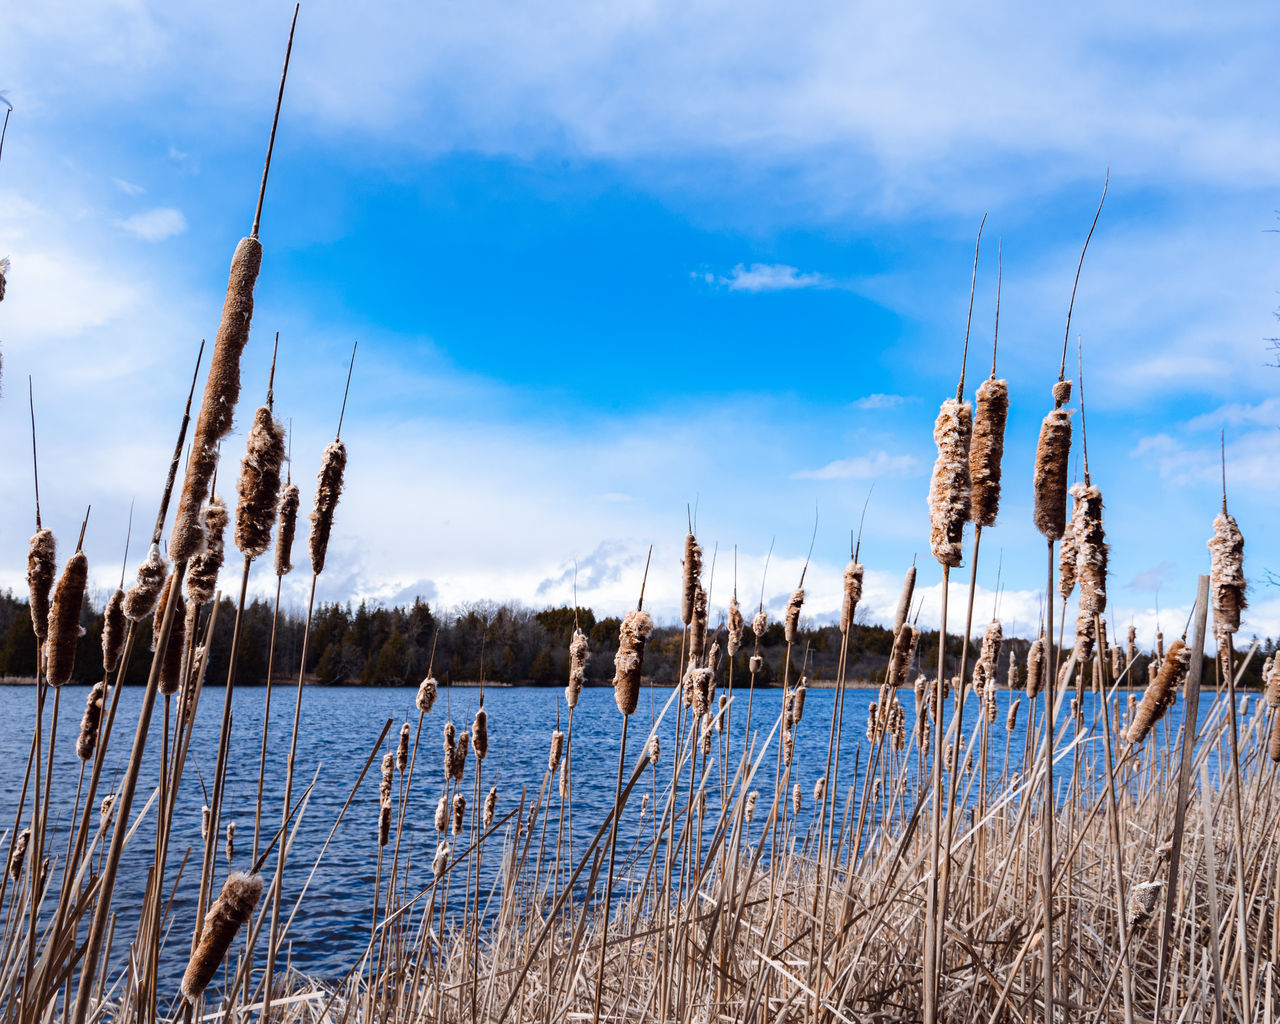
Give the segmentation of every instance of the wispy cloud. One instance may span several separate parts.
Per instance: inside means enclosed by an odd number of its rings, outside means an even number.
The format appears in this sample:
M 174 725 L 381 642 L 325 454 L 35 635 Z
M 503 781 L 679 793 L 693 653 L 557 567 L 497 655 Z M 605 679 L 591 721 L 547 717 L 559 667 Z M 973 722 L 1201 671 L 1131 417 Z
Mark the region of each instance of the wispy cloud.
M 171 207 L 158 207 L 129 217 L 118 222 L 119 227 L 144 241 L 156 243 L 184 233 L 187 229 L 187 222 L 181 211 Z
M 111 181 L 120 191 L 129 196 L 134 197 L 141 195 L 145 192 L 145 188 L 132 182 L 116 177 L 112 177 Z
M 714 277 L 714 282 L 732 291 L 761 292 L 833 287 L 833 283 L 825 275 L 815 272 L 802 272 L 795 267 L 783 264 L 770 264 L 754 263 L 749 265 L 739 264 L 727 275 Z M 707 279 L 711 282 L 712 276 L 708 274 Z
M 1171 583 L 1177 576 L 1177 567 L 1174 562 L 1165 560 L 1150 568 L 1136 574 L 1127 586 L 1131 589 L 1148 592 L 1158 592 L 1162 587 Z
M 894 455 L 884 451 L 879 451 L 869 456 L 859 456 L 848 459 L 834 460 L 819 468 L 799 471 L 793 474 L 794 479 L 834 480 L 839 479 L 869 479 L 884 476 L 899 476 L 913 474 L 919 465 L 918 459 L 909 455 Z
M 882 410 L 900 406 L 908 400 L 905 396 L 897 394 L 888 394 L 874 393 L 851 401 L 850 407 L 861 411 Z
M 1191 418 L 1186 425 L 1189 430 L 1217 429 L 1226 426 L 1280 426 L 1280 398 L 1272 397 L 1256 403 L 1228 403 L 1210 412 Z

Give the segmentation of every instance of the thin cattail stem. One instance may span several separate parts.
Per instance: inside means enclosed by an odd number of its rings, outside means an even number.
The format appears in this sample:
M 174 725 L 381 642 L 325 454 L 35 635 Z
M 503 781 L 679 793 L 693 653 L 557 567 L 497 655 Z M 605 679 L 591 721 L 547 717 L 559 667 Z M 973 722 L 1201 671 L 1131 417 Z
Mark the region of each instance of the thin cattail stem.
M 280 82 L 277 96 L 263 173 L 259 190 L 251 232 L 251 237 L 257 239 L 258 235 L 267 182 L 282 103 L 297 18 L 300 7 L 300 3 L 295 3 Z

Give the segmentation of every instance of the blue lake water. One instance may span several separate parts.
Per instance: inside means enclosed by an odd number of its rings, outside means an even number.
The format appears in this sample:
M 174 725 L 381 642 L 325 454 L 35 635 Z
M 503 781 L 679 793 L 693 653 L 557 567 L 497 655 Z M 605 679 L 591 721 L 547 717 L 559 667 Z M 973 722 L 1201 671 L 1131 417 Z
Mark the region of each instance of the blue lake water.
M 286 873 L 285 908 L 290 908 L 386 722 L 391 728 L 323 859 L 290 934 L 287 951 L 296 970 L 336 979 L 356 960 L 369 940 L 377 850 L 380 753 L 394 748 L 402 722 L 418 727 L 414 687 L 309 688 L 304 689 L 294 799 L 318 775 Z M 483 767 L 483 791 L 499 786 L 498 817 L 535 797 L 544 783 L 551 730 L 569 727 L 561 688 L 491 686 L 484 691 L 491 745 Z M 202 845 L 201 816 L 215 764 L 224 694 L 207 685 L 200 705 L 173 825 L 166 889 L 171 888 L 180 861 L 190 850 L 190 860 L 176 892 L 168 951 L 162 966 L 162 983 L 175 991 L 193 928 Z M 621 722 L 610 688 L 585 688 L 574 717 L 572 838 L 576 850 L 584 849 L 613 803 Z M 442 790 L 442 728 L 447 720 L 468 729 L 481 696 L 478 687 L 445 689 L 425 721 L 403 828 L 401 863 L 409 862 L 409 893 L 429 884 L 437 838 L 432 817 Z M 249 867 L 266 688 L 242 685 L 236 688 L 223 820 L 237 824 L 235 870 Z M 1 687 L 0 697 L 0 829 L 11 830 L 35 719 L 35 687 Z M 64 851 L 81 767 L 74 750 L 87 687 L 66 686 L 62 689 L 51 799 L 52 851 Z M 800 831 L 813 820 L 813 785 L 825 771 L 835 691 L 810 689 L 797 736 L 792 778 L 804 795 Z M 122 964 L 154 851 L 154 805 L 124 855 L 112 905 L 120 917 L 112 960 Z M 269 836 L 279 827 L 295 689 L 277 684 L 272 693 L 262 829 Z M 839 808 L 865 764 L 867 711 L 877 691 L 850 688 L 845 702 Z M 1007 746 L 1018 765 L 1023 755 L 1028 702 L 1022 694 L 999 691 L 1000 712 L 990 743 L 989 774 L 999 776 Z M 102 793 L 118 785 L 133 741 L 142 695 L 140 687 L 124 690 L 104 767 Z M 630 728 L 628 761 L 634 763 L 654 718 L 672 694 L 670 688 L 645 689 Z M 133 814 L 137 815 L 158 783 L 164 708 L 158 701 Z M 732 757 L 713 756 L 715 773 L 726 761 L 733 774 L 746 738 L 747 691 L 736 690 L 727 743 Z M 778 719 L 783 693 L 773 688 L 753 694 L 752 729 L 762 743 Z M 635 792 L 622 820 L 619 850 L 632 850 L 652 822 L 640 815 L 641 792 L 652 791 L 648 779 Z M 677 698 L 661 726 L 661 779 L 670 778 Z M 777 756 L 770 747 L 754 785 L 763 801 L 756 825 L 766 816 Z M 1004 720 L 1011 697 L 1022 701 L 1016 730 L 1007 735 Z M 486 855 L 485 886 L 491 883 L 502 855 L 499 842 Z M 908 736 L 914 725 L 914 696 L 902 690 Z M 1181 722 L 1182 701 L 1168 715 L 1160 739 Z M 971 695 L 966 708 L 966 734 L 978 720 L 978 703 Z M 470 755 L 464 790 L 470 801 L 477 761 Z M 215 886 L 228 872 L 221 835 Z M 1085 694 L 1086 719 L 1092 721 L 1093 698 Z M 1207 715 L 1213 694 L 1205 693 L 1200 709 Z M 52 696 L 44 716 L 46 738 L 51 718 Z M 719 791 L 712 789 L 708 800 L 714 814 Z M 1100 742 L 1085 748 L 1100 758 Z M 402 780 L 396 776 L 396 807 Z

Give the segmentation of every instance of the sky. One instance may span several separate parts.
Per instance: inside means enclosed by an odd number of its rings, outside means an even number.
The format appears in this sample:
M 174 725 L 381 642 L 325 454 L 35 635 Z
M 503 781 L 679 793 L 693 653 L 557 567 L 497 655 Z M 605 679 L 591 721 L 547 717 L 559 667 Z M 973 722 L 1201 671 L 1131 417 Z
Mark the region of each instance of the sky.
M 976 237 L 983 217 L 965 394 L 990 374 L 1000 274 L 998 370 L 1011 391 L 1000 520 L 982 536 L 974 630 L 997 610 L 1008 634 L 1034 631 L 1044 601 L 1046 545 L 1031 523 L 1031 470 L 1039 421 L 1051 407 L 1077 260 L 1108 174 L 1111 183 L 1074 300 L 1067 368 L 1075 380 L 1082 348 L 1090 477 L 1103 491 L 1111 553 L 1108 617 L 1146 643 L 1184 628 L 1220 498 L 1219 430 L 1225 430 L 1230 505 L 1246 537 L 1247 634 L 1280 635 L 1280 546 L 1270 528 L 1280 480 L 1280 375 L 1267 339 L 1280 333 L 1280 116 L 1273 83 L 1280 8 L 1270 3 L 913 4 L 703 2 L 342 4 L 315 0 L 300 12 L 262 220 L 263 259 L 242 399 L 218 489 L 230 498 L 253 407 L 264 399 L 274 333 L 280 332 L 275 409 L 291 426 L 291 470 L 309 503 L 322 448 L 335 432 L 352 344 L 360 343 L 343 428 L 350 464 L 319 599 L 445 605 L 511 600 L 536 608 L 573 601 L 616 614 L 634 605 L 651 544 L 646 607 L 674 622 L 688 509 L 710 561 L 713 618 L 733 592 L 778 614 L 804 568 L 809 620 L 830 621 L 861 512 L 866 621 L 891 617 L 904 570 L 917 560 L 922 623 L 937 624 L 942 575 L 927 545 L 933 417 L 960 377 Z M 215 335 L 232 250 L 251 225 L 292 8 L 291 4 L 54 3 L 11 10 L 0 45 L 0 92 L 14 108 L 0 164 L 0 253 L 13 261 L 1 313 L 0 585 L 20 591 L 33 516 L 26 378 L 35 386 L 43 516 L 69 554 L 86 505 L 93 506 L 85 543 L 99 600 L 119 582 L 130 503 L 135 503 L 130 578 L 155 512 L 200 340 Z M 303 607 L 310 581 L 301 556 L 284 600 Z M 973 559 L 966 539 L 966 566 L 953 574 L 952 608 L 964 599 Z M 274 593 L 266 560 L 249 581 L 253 595 Z M 1080 473 L 1078 385 L 1073 468 Z

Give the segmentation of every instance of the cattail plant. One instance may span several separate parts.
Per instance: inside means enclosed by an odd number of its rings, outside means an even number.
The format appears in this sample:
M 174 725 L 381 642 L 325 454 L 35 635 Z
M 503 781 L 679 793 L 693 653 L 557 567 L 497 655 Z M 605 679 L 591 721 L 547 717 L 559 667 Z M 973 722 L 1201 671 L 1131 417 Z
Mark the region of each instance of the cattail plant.
M 465 818 L 466 801 L 464 796 L 460 792 L 454 795 L 452 806 L 452 831 L 455 836 L 460 835 L 463 830 Z
M 50 611 L 50 596 L 57 572 L 56 557 L 56 543 L 52 531 L 46 528 L 38 528 L 29 543 L 27 578 L 29 589 L 29 609 L 36 638 L 41 644 L 45 641 L 48 632 Z
M 216 591 L 218 578 L 225 559 L 225 529 L 228 523 L 228 512 L 222 499 L 216 495 L 209 500 L 204 512 L 204 548 L 190 558 L 186 580 L 187 597 L 196 604 L 204 604 L 212 600 Z
M 123 648 L 127 623 L 123 608 L 125 595 L 123 589 L 117 589 L 109 599 L 104 612 L 102 639 L 103 661 L 103 671 L 108 674 L 116 669 Z
M 226 827 L 225 850 L 225 854 L 228 865 L 234 860 L 235 852 L 235 845 L 236 825 L 234 821 L 229 821 Z
M 76 644 L 80 634 L 79 622 L 87 581 L 88 563 L 84 552 L 77 550 L 68 561 L 52 595 L 52 603 L 49 613 L 46 645 L 47 677 L 50 684 L 56 687 L 64 684 L 70 679 L 73 669 Z
M 563 754 L 565 735 L 563 731 L 557 729 L 553 731 L 550 743 L 548 759 L 548 772 L 554 774 L 559 766 Z
M 96 748 L 106 691 L 105 681 L 99 681 L 92 686 L 87 696 L 85 710 L 82 718 L 76 746 L 77 755 L 81 761 L 87 762 L 92 759 Z
M 471 745 L 474 751 L 477 761 L 483 761 L 487 755 L 488 747 L 487 714 L 482 706 L 477 710 L 473 720 L 471 735 Z
M 24 828 L 17 838 L 13 847 L 8 868 L 9 877 L 16 883 L 20 880 L 23 870 L 31 833 L 30 828 Z
M 1246 581 L 1243 572 L 1243 537 L 1234 517 L 1227 512 L 1223 510 L 1214 520 L 1213 535 L 1207 544 L 1211 553 L 1211 588 L 1214 617 L 1214 630 L 1216 636 L 1233 635 L 1239 630 L 1242 612 L 1247 604 L 1245 593 Z
M 274 557 L 274 568 L 277 576 L 282 577 L 292 571 L 291 552 L 296 533 L 296 523 L 300 500 L 300 494 L 297 485 L 290 483 L 282 489 L 278 505 L 276 542 Z
M 199 999 L 215 975 L 233 941 L 241 928 L 251 917 L 262 895 L 263 881 L 260 875 L 233 872 L 223 885 L 219 896 L 205 916 L 202 931 L 181 983 L 181 993 L 191 1004 Z
M 585 667 L 588 656 L 588 643 L 587 636 L 575 626 L 569 646 L 569 654 L 570 658 L 568 684 L 566 688 L 566 701 L 570 710 L 577 706 L 585 679 Z
M 452 721 L 447 721 L 443 727 L 444 775 L 447 780 L 453 780 L 454 776 L 455 747 L 457 740 L 457 731 Z
M 446 841 L 440 841 L 437 845 L 437 849 L 432 862 L 433 876 L 436 880 L 443 876 L 448 866 L 451 851 L 450 846 Z
M 864 570 L 861 564 L 851 559 L 844 570 L 843 579 L 840 624 L 840 632 L 847 635 L 855 621 L 857 607 L 862 595 Z
M 1047 659 L 1045 638 L 1043 632 L 1028 648 L 1026 664 L 1026 693 L 1029 699 L 1034 700 L 1043 687 L 1047 670 Z
M 801 587 L 795 590 L 789 599 L 784 616 L 784 631 L 785 639 L 788 645 L 794 644 L 797 636 L 800 615 L 805 596 L 805 590 Z
M 702 552 L 691 530 L 686 536 L 682 564 L 681 621 L 686 626 L 692 625 L 703 562 Z
M 390 839 L 392 819 L 392 805 L 390 801 L 380 803 L 378 823 L 378 845 L 380 849 L 388 845 Z
M 416 707 L 423 716 L 430 713 L 438 694 L 438 683 L 433 677 L 427 677 L 419 686 L 415 700 Z
M 1059 563 L 1057 589 L 1062 601 L 1066 602 L 1071 596 L 1075 588 L 1078 560 L 1074 514 L 1065 525 L 1059 550 Z
M 618 709 L 625 716 L 629 716 L 637 709 L 645 645 L 653 626 L 652 618 L 647 612 L 637 609 L 628 612 L 620 628 L 619 645 L 615 658 L 614 696 Z
M 768 625 L 766 612 L 761 608 L 753 618 L 752 627 L 753 633 L 757 641 L 763 638 Z
M 1136 627 L 1132 625 L 1128 626 L 1126 652 L 1126 667 L 1132 666 L 1138 656 L 1138 651 L 1136 641 Z
M 1007 732 L 1013 732 L 1016 728 L 1020 704 L 1020 698 L 1016 698 L 1011 701 L 1006 717 L 1005 727 Z
M 755 789 L 748 792 L 744 807 L 744 820 L 749 823 L 753 821 L 758 800 L 759 794 Z
M 437 831 L 442 833 L 446 831 L 448 827 L 449 817 L 449 810 L 447 797 L 443 792 L 435 808 L 434 819 L 434 824 Z
M 336 507 L 341 494 L 347 454 L 342 440 L 336 440 L 325 447 L 318 480 L 314 509 L 311 515 L 312 528 L 309 538 L 309 550 L 314 574 L 318 575 L 323 571 Z
M 934 438 L 937 448 L 937 455 L 932 473 L 928 500 L 931 522 L 931 549 L 937 561 L 945 567 L 958 567 L 962 561 L 963 526 L 971 519 L 969 453 L 972 429 L 972 406 L 958 397 L 943 401 L 934 428 Z
M 185 562 L 200 551 L 204 542 L 200 511 L 206 500 L 209 484 L 217 465 L 219 441 L 229 433 L 240 390 L 240 358 L 249 338 L 253 309 L 253 293 L 261 262 L 262 248 L 257 238 L 252 236 L 240 241 L 233 257 L 221 322 L 215 340 L 213 355 L 169 547 L 170 556 L 177 562 Z
M 1073 514 L 1073 530 L 1077 546 L 1077 574 L 1080 590 L 1079 602 L 1081 609 L 1091 616 L 1101 616 L 1106 608 L 1106 582 L 1109 548 L 1105 541 L 1102 512 L 1104 507 L 1098 486 L 1085 482 L 1074 486 L 1072 492 L 1075 502 Z
M 1071 411 L 1063 407 L 1070 400 L 1072 381 L 1061 379 L 1053 387 L 1054 408 L 1042 421 L 1035 459 L 1033 476 L 1034 492 L 1033 521 L 1038 530 L 1051 542 L 1062 539 L 1066 528 L 1066 505 L 1071 435 Z
M 186 605 L 176 583 L 176 574 L 170 574 L 163 589 L 157 608 L 157 621 L 163 620 L 168 601 L 174 601 L 172 626 L 163 651 L 157 651 L 156 655 L 160 660 L 159 691 L 167 696 L 177 693 L 181 686 L 186 623 Z M 158 643 L 158 633 L 153 635 L 153 645 Z
M 1191 653 L 1185 642 L 1181 638 L 1172 644 L 1153 683 L 1148 687 L 1125 735 L 1127 742 L 1135 746 L 1143 742 L 1153 726 L 1163 715 L 1166 709 L 1173 703 L 1177 688 L 1183 683 L 1189 670 Z
M 794 815 L 798 817 L 802 811 L 803 805 L 803 790 L 798 782 L 793 785 L 792 795 L 793 809 Z
M 275 524 L 281 484 L 281 468 L 285 458 L 285 434 L 283 425 L 275 418 L 269 404 L 257 408 L 249 435 L 237 485 L 238 501 L 236 512 L 235 545 L 248 559 L 255 559 L 265 552 L 270 543 L 272 529 Z
M 155 607 L 168 574 L 168 565 L 160 553 L 158 544 L 153 543 L 150 547 L 147 555 L 137 570 L 136 582 L 125 594 L 123 606 L 124 613 L 127 619 L 134 622 L 140 621 L 150 614 Z
M 484 801 L 482 819 L 483 826 L 486 830 L 491 827 L 495 816 L 497 798 L 498 794 L 496 785 L 491 787 Z
M 202 808 L 201 835 L 202 839 L 207 839 L 209 834 L 212 817 L 212 810 L 207 803 Z
M 737 597 L 735 592 L 730 601 L 726 645 L 729 657 L 733 658 L 741 647 L 745 630 L 745 621 L 740 609 Z
M 705 645 L 708 622 L 708 599 L 706 591 L 700 584 L 695 585 L 691 617 L 689 624 L 689 647 L 691 659 L 696 662 L 702 660 L 705 650 Z
M 395 758 L 396 770 L 403 774 L 409 766 L 409 741 L 411 733 L 411 728 L 408 722 L 404 722 L 400 731 Z
M 1131 890 L 1127 908 L 1127 923 L 1130 930 L 1149 919 L 1157 906 L 1158 899 L 1164 885 L 1162 881 L 1158 880 L 1135 884 Z
M 1001 489 L 1001 467 L 1008 410 L 1008 386 L 1006 381 L 994 377 L 994 365 L 992 377 L 982 383 L 977 390 L 973 421 L 972 439 L 969 448 L 970 516 L 976 527 L 994 526 L 998 513 Z

